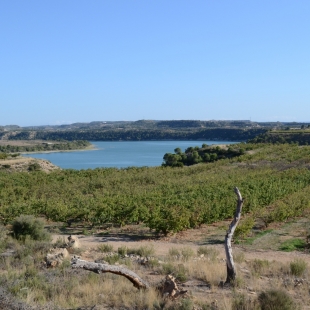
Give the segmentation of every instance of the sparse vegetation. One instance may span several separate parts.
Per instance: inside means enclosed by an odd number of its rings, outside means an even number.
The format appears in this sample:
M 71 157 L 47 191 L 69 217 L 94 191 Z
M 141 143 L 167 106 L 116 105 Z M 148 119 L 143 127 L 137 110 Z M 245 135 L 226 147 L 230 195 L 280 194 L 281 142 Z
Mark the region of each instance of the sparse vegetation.
M 258 298 L 262 310 L 291 310 L 295 308 L 296 306 L 294 302 L 287 292 L 280 290 L 272 289 L 274 290 L 268 290 L 264 292 L 261 293 Z
M 307 268 L 307 264 L 304 260 L 300 259 L 296 259 L 290 263 L 290 268 L 291 274 L 298 277 L 302 276 L 305 272 Z
M 99 251 L 104 253 L 113 252 L 113 245 L 107 244 L 101 244 L 103 245 L 99 245 L 98 248 Z
M 294 239 L 290 239 L 283 242 L 280 247 L 280 250 L 289 252 L 291 251 L 298 250 L 302 250 L 305 248 L 306 244 L 306 242 L 302 239 L 296 238 L 292 238 Z
M 18 239 L 25 240 L 27 237 L 34 240 L 38 240 L 43 241 L 50 240 L 50 235 L 44 228 L 44 222 L 41 220 L 31 215 L 21 215 L 14 220 L 12 224 L 12 228 L 13 236 Z
M 306 304 L 310 302 L 308 288 L 310 279 L 307 270 L 308 257 L 303 260 L 295 260 L 282 264 L 262 255 L 258 258 L 248 258 L 244 246 L 253 250 L 256 241 L 266 237 L 284 222 L 295 217 L 309 214 L 310 196 L 309 147 L 285 144 L 273 145 L 242 145 L 237 146 L 244 151 L 238 157 L 222 159 L 214 162 L 177 169 L 159 167 L 154 168 L 100 169 L 82 171 L 66 170 L 53 172 L 47 175 L 41 171 L 33 173 L 8 173 L 0 169 L 0 216 L 3 224 L 13 223 L 6 228 L 0 225 L 0 255 L 0 285 L 16 297 L 30 304 L 39 306 L 45 304 L 68 309 L 97 304 L 114 309 L 191 309 L 195 306 L 199 309 L 296 309 L 298 302 Z M 238 271 L 236 280 L 231 287 L 223 289 L 217 285 L 226 278 L 226 266 L 223 256 L 224 249 L 206 240 L 196 242 L 195 252 L 191 246 L 174 245 L 166 255 L 158 255 L 152 246 L 141 244 L 135 247 L 121 246 L 114 252 L 113 244 L 103 243 L 87 252 L 86 258 L 92 255 L 99 261 L 128 266 L 138 274 L 155 281 L 162 279 L 164 275 L 173 274 L 180 285 L 190 292 L 185 298 L 174 301 L 165 299 L 153 289 L 143 292 L 135 291 L 127 280 L 108 274 L 95 274 L 80 270 L 71 270 L 68 259 L 54 269 L 49 269 L 42 263 L 47 252 L 52 248 L 66 243 L 62 238 L 51 244 L 42 221 L 35 217 L 42 216 L 49 220 L 72 223 L 70 227 L 65 224 L 61 229 L 75 230 L 79 233 L 95 234 L 102 227 L 109 227 L 109 233 L 105 232 L 104 237 L 114 236 L 113 226 L 121 227 L 123 233 L 129 234 L 125 224 L 147 231 L 147 238 L 159 238 L 172 232 L 176 232 L 189 228 L 210 229 L 205 224 L 228 219 L 234 214 L 235 198 L 230 191 L 235 184 L 239 184 L 246 199 L 244 206 L 245 214 L 236 233 L 237 239 L 243 245 L 233 252 Z M 305 228 L 280 244 L 281 251 L 306 250 Z M 272 226 L 267 230 L 252 230 L 258 220 L 266 226 Z M 84 256 L 84 250 L 79 248 L 70 252 Z M 180 235 L 189 233 L 183 232 L 172 237 L 178 244 Z M 218 240 L 224 236 L 223 228 L 219 229 Z M 283 255 L 296 255 L 300 254 L 277 252 Z M 151 257 L 148 261 L 136 256 Z M 199 249 L 196 244 L 204 244 Z

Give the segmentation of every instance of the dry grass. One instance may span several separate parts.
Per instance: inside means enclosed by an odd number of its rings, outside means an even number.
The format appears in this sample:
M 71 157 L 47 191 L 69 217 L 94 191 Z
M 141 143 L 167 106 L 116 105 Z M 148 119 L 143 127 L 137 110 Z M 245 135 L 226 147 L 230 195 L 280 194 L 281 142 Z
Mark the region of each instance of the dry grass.
M 261 309 L 258 296 L 263 292 L 276 291 L 283 292 L 291 297 L 297 305 L 293 309 L 309 309 L 310 301 L 309 289 L 310 281 L 309 266 L 306 262 L 307 256 L 303 256 L 305 260 L 294 258 L 293 253 L 286 253 L 287 257 L 292 257 L 291 260 L 281 261 L 258 258 L 249 258 L 249 253 L 241 249 L 234 249 L 234 256 L 237 269 L 237 277 L 234 287 L 220 288 L 219 283 L 226 280 L 226 263 L 220 250 L 213 246 L 196 247 L 197 253 L 190 247 L 172 247 L 166 255 L 157 255 L 153 248 L 141 245 L 134 248 L 123 247 L 122 251 L 153 256 L 148 264 L 140 264 L 135 260 L 121 256 L 114 250 L 117 261 L 110 263 L 117 263 L 128 267 L 155 287 L 168 273 L 174 274 L 179 281 L 179 286 L 189 291 L 188 300 L 182 301 L 164 300 L 154 288 L 146 291 L 137 291 L 126 278 L 110 274 L 97 274 L 82 270 L 72 270 L 69 261 L 64 261 L 62 265 L 53 269 L 46 269 L 42 264 L 43 258 L 51 244 L 28 240 L 24 242 L 1 236 L 0 248 L 3 253 L 7 248 L 15 251 L 13 256 L 0 258 L 0 286 L 4 286 L 14 295 L 32 305 L 43 305 L 47 304 L 64 309 L 74 309 L 81 307 L 97 305 L 111 309 L 185 309 L 192 310 L 194 305 L 196 310 L 214 309 L 215 305 L 220 309 L 243 309 L 256 310 Z M 113 248 L 96 246 L 90 251 L 81 250 L 82 256 L 87 253 L 86 260 L 94 260 L 105 256 L 102 252 L 110 252 Z M 197 283 L 205 284 L 200 287 Z M 62 243 L 61 238 L 57 243 Z

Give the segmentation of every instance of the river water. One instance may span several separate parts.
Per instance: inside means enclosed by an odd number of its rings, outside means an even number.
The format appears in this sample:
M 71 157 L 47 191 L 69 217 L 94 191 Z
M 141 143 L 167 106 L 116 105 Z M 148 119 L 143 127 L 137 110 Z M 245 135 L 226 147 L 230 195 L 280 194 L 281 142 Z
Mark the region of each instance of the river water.
M 89 150 L 66 152 L 35 153 L 22 155 L 35 158 L 45 159 L 62 168 L 67 169 L 92 169 L 100 167 L 109 167 L 124 168 L 132 166 L 160 166 L 163 161 L 163 157 L 165 153 L 174 153 L 174 149 L 178 147 L 183 151 L 189 147 L 201 146 L 204 143 L 209 145 L 216 144 L 232 144 L 238 142 L 220 141 L 152 141 L 116 142 L 97 141 L 95 142 L 91 142 L 95 148 L 94 150 Z

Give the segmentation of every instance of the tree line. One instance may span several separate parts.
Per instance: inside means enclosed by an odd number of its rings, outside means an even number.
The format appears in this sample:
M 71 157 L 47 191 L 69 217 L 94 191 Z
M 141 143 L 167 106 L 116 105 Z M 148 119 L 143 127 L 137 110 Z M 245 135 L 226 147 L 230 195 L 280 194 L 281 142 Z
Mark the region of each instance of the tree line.
M 53 131 L 51 130 L 21 131 L 10 134 L 0 132 L 0 138 L 6 135 L 7 139 L 12 140 L 27 140 L 31 139 L 52 140 L 66 140 L 70 141 L 77 140 L 100 141 L 138 141 L 161 140 L 212 140 L 235 141 L 246 141 L 262 133 L 266 132 L 266 129 L 256 128 L 247 129 L 231 128 L 191 128 L 175 129 L 171 128 L 151 129 L 145 129 L 141 128 L 129 129 L 99 129 L 67 130 L 62 131 L 58 130 Z
M 42 143 L 33 145 L 19 145 L 21 146 L 6 144 L 8 145 L 0 145 L 0 152 L 5 153 L 27 152 L 53 151 L 60 150 L 70 150 L 83 149 L 92 145 L 91 144 L 90 142 L 85 140 L 78 140 L 76 141 L 67 141 L 55 143 L 55 142 Z M 1 156 L 5 157 L 7 156 L 3 155 Z
M 183 153 L 179 147 L 174 150 L 175 153 L 166 153 L 163 158 L 164 161 L 162 165 L 164 166 L 179 167 L 194 165 L 202 162 L 206 163 L 228 158 L 231 158 L 242 155 L 246 152 L 242 144 L 237 146 L 231 145 L 229 147 L 225 146 L 208 146 L 207 144 L 203 144 L 202 147 L 189 147 Z

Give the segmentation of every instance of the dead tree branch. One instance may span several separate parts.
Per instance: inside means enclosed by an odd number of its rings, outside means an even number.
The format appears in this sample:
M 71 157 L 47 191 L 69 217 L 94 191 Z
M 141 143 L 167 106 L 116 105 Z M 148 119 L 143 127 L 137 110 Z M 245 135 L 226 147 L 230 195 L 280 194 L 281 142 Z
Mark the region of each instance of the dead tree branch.
M 138 288 L 139 289 L 145 289 L 149 288 L 149 284 L 132 271 L 126 268 L 118 266 L 98 263 L 85 261 L 86 260 L 81 260 L 77 258 L 72 258 L 71 262 L 71 266 L 74 268 L 81 268 L 98 274 L 103 273 L 111 273 L 119 275 L 126 277 L 129 281 L 133 283 L 134 287 Z
M 241 217 L 241 213 L 243 204 L 243 200 L 240 192 L 238 188 L 236 187 L 235 186 L 234 191 L 237 196 L 237 206 L 234 218 L 231 223 L 225 237 L 225 248 L 226 258 L 227 272 L 227 276 L 225 284 L 228 284 L 234 281 L 236 277 L 236 271 L 233 259 L 232 249 L 231 242 L 234 232 L 238 224 Z

